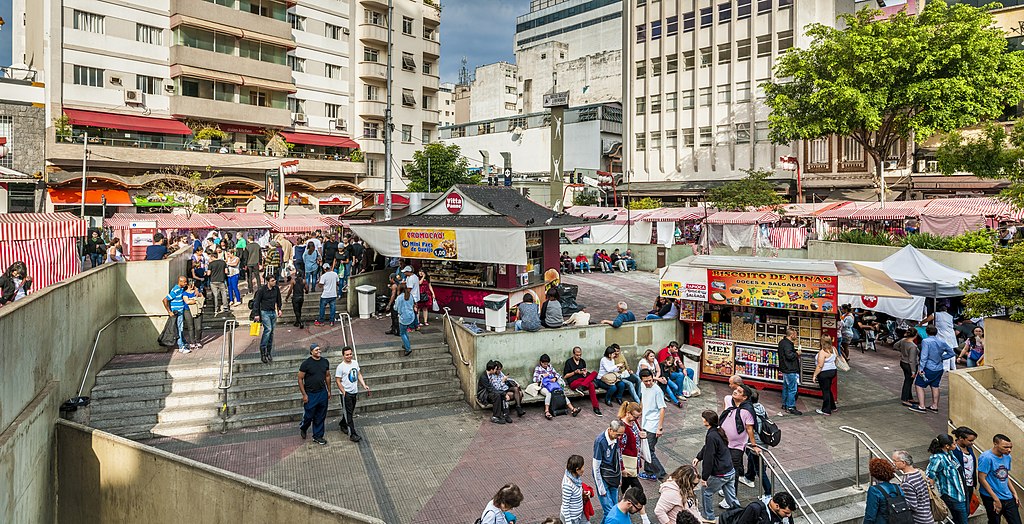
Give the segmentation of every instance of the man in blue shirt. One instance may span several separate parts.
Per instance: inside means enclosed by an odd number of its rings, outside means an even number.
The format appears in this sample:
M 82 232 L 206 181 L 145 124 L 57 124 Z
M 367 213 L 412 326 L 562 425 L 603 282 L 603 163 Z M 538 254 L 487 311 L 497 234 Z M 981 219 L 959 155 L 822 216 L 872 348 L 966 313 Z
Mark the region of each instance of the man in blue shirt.
M 608 428 L 597 436 L 594 442 L 594 450 L 592 458 L 593 474 L 595 481 L 595 489 L 602 509 L 602 513 L 607 516 L 618 502 L 617 496 L 621 480 L 621 452 L 618 445 L 618 439 L 625 433 L 625 426 L 621 420 L 615 418 L 610 421 Z
M 981 454 L 978 461 L 978 477 L 980 484 L 980 495 L 987 514 L 988 523 L 998 523 L 1001 515 L 1010 524 L 1021 524 L 1019 509 L 1019 500 L 1014 486 L 1009 480 L 1012 463 L 1011 457 L 1012 443 L 1006 435 L 996 434 L 993 438 L 993 445 L 992 449 Z
M 618 316 L 613 320 L 603 320 L 602 324 L 610 325 L 615 328 L 619 328 L 623 323 L 636 321 L 636 317 L 632 312 L 628 310 L 628 306 L 626 302 L 620 301 L 617 305 Z
M 147 247 L 145 260 L 162 260 L 168 254 L 167 241 L 165 237 L 160 233 L 156 233 L 154 236 L 154 244 Z
M 631 524 L 631 515 L 637 513 L 642 513 L 647 502 L 646 497 L 642 490 L 637 487 L 630 487 L 625 492 L 621 500 L 605 513 L 602 524 Z
M 945 342 L 936 336 L 938 332 L 934 326 L 929 326 L 925 329 L 929 337 L 922 341 L 917 376 L 915 383 L 919 403 L 915 406 L 909 406 L 910 410 L 924 414 L 925 388 L 931 388 L 932 404 L 926 409 L 938 413 L 938 406 L 941 380 L 944 370 L 943 361 L 956 355 L 954 350 Z
M 188 283 L 186 276 L 178 276 L 177 285 L 172 288 L 162 301 L 168 314 L 176 320 L 178 339 L 178 351 L 182 353 L 189 353 L 192 351 L 186 347 L 183 334 L 184 328 L 184 318 L 183 311 L 186 307 L 185 300 L 185 294 Z

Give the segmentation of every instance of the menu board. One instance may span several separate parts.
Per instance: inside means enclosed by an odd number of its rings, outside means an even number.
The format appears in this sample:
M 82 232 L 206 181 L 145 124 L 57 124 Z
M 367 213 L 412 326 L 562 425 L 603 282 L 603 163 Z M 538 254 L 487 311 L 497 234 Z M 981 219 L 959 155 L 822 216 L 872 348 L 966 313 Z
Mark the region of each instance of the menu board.
M 734 344 L 731 340 L 715 339 L 705 339 L 704 343 L 703 362 L 703 368 L 702 373 L 721 376 L 730 376 L 734 374 Z
M 838 277 L 834 275 L 818 275 L 753 271 L 708 269 L 708 278 L 710 290 L 709 303 L 718 304 L 827 312 L 835 311 L 836 306 Z
M 458 259 L 458 253 L 455 230 L 447 229 L 412 229 L 400 228 L 399 232 L 401 257 L 408 258 L 442 259 L 453 260 Z

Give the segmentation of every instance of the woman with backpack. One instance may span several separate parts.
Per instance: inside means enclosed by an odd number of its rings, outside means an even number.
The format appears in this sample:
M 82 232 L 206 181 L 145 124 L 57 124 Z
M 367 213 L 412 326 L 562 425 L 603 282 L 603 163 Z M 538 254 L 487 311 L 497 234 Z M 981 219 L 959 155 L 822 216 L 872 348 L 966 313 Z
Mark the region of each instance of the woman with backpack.
M 535 368 L 533 376 L 533 381 L 540 386 L 539 391 L 544 397 L 545 418 L 550 420 L 554 417 L 551 411 L 551 403 L 554 391 L 558 390 L 562 390 L 564 395 L 563 385 L 564 381 L 561 376 L 554 369 L 550 364 L 550 357 L 545 353 L 540 356 L 539 363 Z M 580 412 L 582 408 L 573 407 L 572 403 L 566 397 L 566 406 L 571 415 L 575 418 Z
M 947 434 L 941 434 L 931 441 L 928 451 L 931 455 L 926 470 L 928 480 L 939 492 L 941 498 L 949 510 L 949 516 L 953 524 L 967 524 L 969 515 L 967 507 L 968 501 L 960 462 L 951 452 L 957 447 L 952 437 Z
M 868 488 L 866 507 L 863 524 L 912 524 L 913 518 L 900 487 L 890 482 L 895 477 L 895 470 L 892 464 L 887 460 L 879 458 L 872 458 L 869 462 L 869 470 L 874 483 Z

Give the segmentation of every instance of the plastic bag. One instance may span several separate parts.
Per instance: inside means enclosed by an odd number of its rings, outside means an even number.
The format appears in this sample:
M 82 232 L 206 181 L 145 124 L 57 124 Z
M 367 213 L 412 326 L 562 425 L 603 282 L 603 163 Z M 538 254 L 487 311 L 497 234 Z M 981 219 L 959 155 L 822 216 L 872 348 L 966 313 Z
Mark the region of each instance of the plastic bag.
M 257 322 L 252 322 L 250 325 L 250 336 L 256 337 L 260 336 L 261 328 L 261 323 Z

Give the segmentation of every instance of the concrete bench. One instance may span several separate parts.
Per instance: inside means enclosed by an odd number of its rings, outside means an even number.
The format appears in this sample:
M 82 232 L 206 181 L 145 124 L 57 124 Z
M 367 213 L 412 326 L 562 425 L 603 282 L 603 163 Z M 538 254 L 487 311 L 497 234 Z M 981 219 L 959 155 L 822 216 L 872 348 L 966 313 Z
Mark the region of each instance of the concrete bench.
M 535 395 L 528 394 L 524 387 L 522 403 L 524 405 L 538 403 L 543 403 L 545 397 L 539 394 Z M 569 399 L 579 398 L 588 395 L 587 391 L 582 391 L 575 389 L 565 388 L 564 390 L 566 398 Z M 489 403 L 482 403 L 477 398 L 476 405 L 481 409 L 491 409 L 493 406 Z

